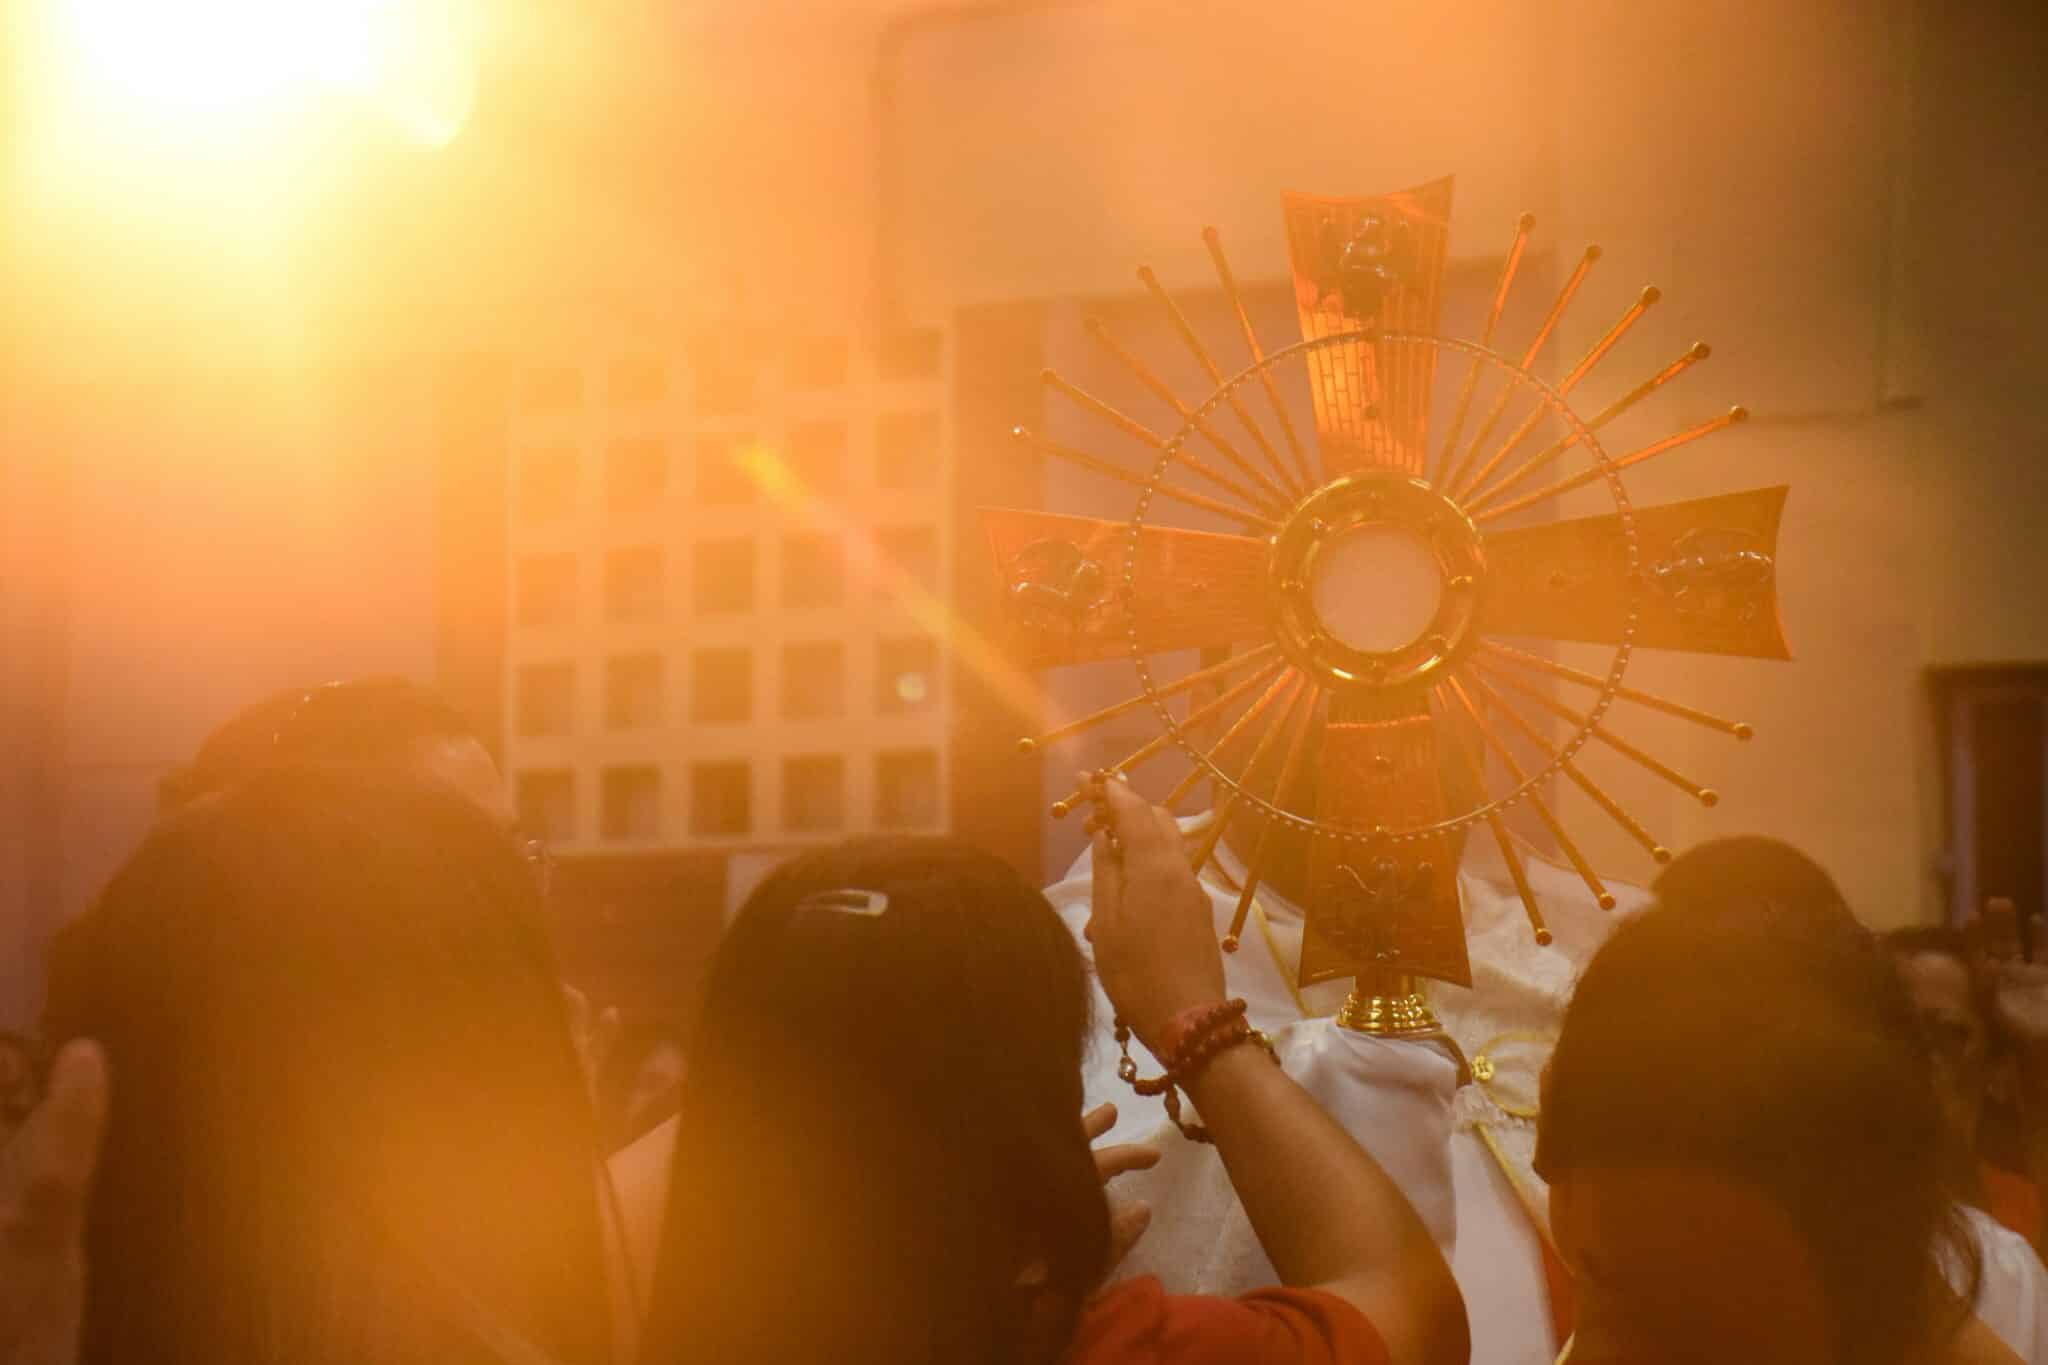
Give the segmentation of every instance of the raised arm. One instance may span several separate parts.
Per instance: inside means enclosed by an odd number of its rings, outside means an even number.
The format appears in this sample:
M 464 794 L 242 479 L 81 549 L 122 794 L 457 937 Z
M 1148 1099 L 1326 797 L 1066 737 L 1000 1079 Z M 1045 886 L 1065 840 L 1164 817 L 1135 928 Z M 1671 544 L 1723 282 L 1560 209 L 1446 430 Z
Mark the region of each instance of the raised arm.
M 1379 1328 L 1395 1365 L 1464 1365 L 1470 1350 L 1463 1300 L 1436 1243 L 1403 1195 L 1367 1152 L 1257 1046 L 1233 1046 L 1210 1058 L 1183 1085 L 1215 1142 L 1262 1247 L 1287 1286 L 1323 1289 L 1354 1304 Z M 1172 1050 L 1167 1035 L 1176 1019 L 1225 1000 L 1224 972 L 1207 899 L 1187 865 L 1177 825 L 1166 811 L 1150 806 L 1123 781 L 1112 779 L 1100 786 L 1105 826 L 1095 834 L 1093 914 L 1087 929 L 1101 982 L 1121 1017 L 1158 1057 Z

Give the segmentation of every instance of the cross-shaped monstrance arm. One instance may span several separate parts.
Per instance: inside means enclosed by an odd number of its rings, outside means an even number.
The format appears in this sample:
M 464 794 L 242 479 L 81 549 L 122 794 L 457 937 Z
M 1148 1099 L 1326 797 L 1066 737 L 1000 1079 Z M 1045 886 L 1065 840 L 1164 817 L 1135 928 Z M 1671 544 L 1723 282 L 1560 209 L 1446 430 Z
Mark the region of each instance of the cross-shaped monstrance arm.
M 1302 985 L 1370 971 L 1437 978 L 1468 986 L 1471 978 L 1459 903 L 1455 842 L 1444 834 L 1404 840 L 1347 840 L 1319 835 L 1313 842 L 1306 921 L 1299 971 Z M 1439 735 L 1425 702 L 1394 706 L 1333 699 L 1330 722 L 1319 737 L 1318 824 L 1365 834 L 1378 830 L 1408 830 L 1443 819 L 1446 812 L 1439 766 Z
M 1777 538 L 1787 487 L 1782 485 L 1635 510 L 1638 591 L 1634 641 L 1635 646 L 1789 660 L 1776 597 Z M 1620 516 L 1610 514 L 1490 533 L 1483 538 L 1491 588 L 1479 616 L 1485 633 L 1619 644 L 1628 621 L 1631 588 L 1625 532 Z
M 1006 508 L 981 510 L 997 568 L 1010 658 L 1031 669 L 1129 656 L 1133 630 L 1146 652 L 1223 646 L 1267 635 L 1264 539 L 1149 525 L 1141 530 L 1135 578 L 1136 615 L 1126 609 L 1123 594 L 1131 529 L 1125 522 Z
M 1299 193 L 1283 195 L 1283 210 L 1303 339 L 1309 340 L 1363 329 L 1429 335 L 1437 329 L 1448 243 L 1453 181 L 1446 178 L 1402 192 L 1372 197 L 1329 198 Z M 1312 351 L 1306 363 L 1324 478 L 1334 478 L 1364 467 L 1394 468 L 1415 477 L 1423 477 L 1435 354 L 1412 346 L 1389 352 L 1367 339 Z

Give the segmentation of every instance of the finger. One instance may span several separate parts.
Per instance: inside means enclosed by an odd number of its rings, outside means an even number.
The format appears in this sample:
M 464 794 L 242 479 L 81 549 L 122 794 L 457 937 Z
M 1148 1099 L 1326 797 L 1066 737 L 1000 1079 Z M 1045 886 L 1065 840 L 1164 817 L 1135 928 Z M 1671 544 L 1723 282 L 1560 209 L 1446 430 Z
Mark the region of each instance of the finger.
M 1111 781 L 1104 785 L 1104 801 L 1125 848 L 1127 859 L 1158 855 L 1173 846 L 1165 838 L 1157 820 L 1152 815 L 1153 808 L 1125 781 Z
M 1149 1226 L 1151 1211 L 1149 1205 L 1141 1201 L 1114 1201 L 1110 1211 L 1110 1262 L 1113 1267 L 1128 1254 L 1142 1237 Z
M 1087 1140 L 1091 1143 L 1100 1138 L 1112 1129 L 1116 1121 L 1117 1111 L 1114 1103 L 1105 1102 L 1086 1112 L 1082 1118 L 1082 1124 Z
M 108 1077 L 104 1052 L 97 1043 L 80 1039 L 65 1046 L 53 1065 L 47 1098 L 29 1118 L 16 1138 L 24 1153 L 23 1188 L 9 1238 L 23 1245 L 60 1250 L 76 1244 L 104 1129 L 108 1103 Z
M 611 1050 L 615 1046 L 623 1032 L 622 1014 L 615 1005 L 600 1011 L 592 1031 L 591 1051 L 594 1062 L 600 1062 L 607 1058 Z
M 1118 1144 L 1095 1149 L 1094 1156 L 1099 1177 L 1105 1183 L 1121 1175 L 1151 1168 L 1162 1158 L 1159 1148 L 1146 1144 Z
M 1095 915 L 1108 913 L 1113 915 L 1121 903 L 1124 879 L 1124 869 L 1122 859 L 1110 842 L 1108 829 L 1100 829 L 1091 837 L 1091 862 L 1093 881 L 1092 904 Z
M 1168 847 L 1178 851 L 1184 848 L 1184 837 L 1178 821 L 1170 810 L 1162 806 L 1153 806 L 1152 811 L 1160 829 L 1161 835 Z
M 580 1039 L 586 1036 L 590 1026 L 591 1010 L 588 996 L 572 985 L 564 984 L 561 989 L 572 1036 Z

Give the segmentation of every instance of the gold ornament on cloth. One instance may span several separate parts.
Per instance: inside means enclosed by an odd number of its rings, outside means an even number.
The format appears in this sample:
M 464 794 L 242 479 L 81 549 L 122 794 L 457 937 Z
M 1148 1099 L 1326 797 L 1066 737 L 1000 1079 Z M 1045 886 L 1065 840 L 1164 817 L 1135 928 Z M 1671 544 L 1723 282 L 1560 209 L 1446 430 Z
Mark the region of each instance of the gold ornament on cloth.
M 1493 1105 L 1511 1117 L 1533 1121 L 1540 1114 L 1541 1074 L 1556 1041 L 1556 1034 L 1514 1029 L 1488 1039 L 1470 1059 L 1471 1078 Z
M 1139 690 L 1126 700 L 1019 742 L 1026 753 L 1148 706 L 1159 734 L 1110 766 L 1122 773 L 1173 750 L 1191 764 L 1167 804 L 1209 782 L 1217 814 L 1192 851 L 1200 868 L 1235 821 L 1257 825 L 1226 947 L 1234 950 L 1285 828 L 1310 834 L 1300 986 L 1347 975 L 1359 983 L 1339 1022 L 1370 1033 L 1411 1037 L 1438 1031 L 1418 979 L 1471 983 L 1455 870 L 1462 835 L 1483 825 L 1497 843 L 1539 945 L 1551 939 L 1502 813 L 1526 804 L 1603 908 L 1615 902 L 1543 794 L 1562 775 L 1660 862 L 1666 845 L 1600 785 L 1601 763 L 1633 763 L 1709 807 L 1718 796 L 1619 733 L 1630 707 L 1652 709 L 1742 741 L 1751 727 L 1622 682 L 1635 647 L 1786 660 L 1775 587 L 1783 485 L 1638 508 L 1622 473 L 1744 420 L 1739 406 L 1621 455 L 1606 451 L 1599 433 L 1710 355 L 1697 343 L 1624 388 L 1591 381 L 1661 294 L 1642 288 L 1581 356 L 1544 361 L 1562 317 L 1593 275 L 1599 247 L 1581 253 L 1531 336 L 1497 336 L 1535 221 L 1518 219 L 1476 340 L 1439 333 L 1453 183 L 1447 178 L 1398 193 L 1349 199 L 1286 194 L 1282 206 L 1302 340 L 1268 352 L 1254 329 L 1216 230 L 1202 234 L 1235 326 L 1223 361 L 1149 268 L 1138 275 L 1212 388 L 1185 397 L 1097 320 L 1087 330 L 1109 360 L 1150 394 L 1164 420 L 1152 426 L 1050 370 L 1045 386 L 1098 424 L 1108 444 L 1086 450 L 1017 429 L 1018 444 L 1134 488 L 1134 508 L 1122 522 L 1000 507 L 982 513 L 1002 588 L 1010 655 L 1035 668 L 1130 658 Z M 1542 653 L 1545 641 L 1589 642 L 1611 652 L 1600 669 L 1572 668 Z M 1605 492 L 1599 515 L 1557 519 L 1557 499 L 1581 487 Z M 1581 390 L 1610 389 L 1602 406 L 1582 412 L 1573 402 Z M 1204 652 L 1198 669 L 1172 676 L 1186 650 Z

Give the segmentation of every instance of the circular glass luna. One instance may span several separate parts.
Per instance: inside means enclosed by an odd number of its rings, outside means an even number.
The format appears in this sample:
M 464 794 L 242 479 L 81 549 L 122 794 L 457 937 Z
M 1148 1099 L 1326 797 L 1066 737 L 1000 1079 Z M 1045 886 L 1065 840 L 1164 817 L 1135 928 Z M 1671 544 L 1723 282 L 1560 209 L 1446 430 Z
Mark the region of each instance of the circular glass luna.
M 1329 687 L 1382 691 L 1427 688 L 1470 647 L 1485 558 L 1477 529 L 1455 505 L 1423 483 L 1391 471 L 1373 471 L 1336 480 L 1299 505 L 1273 538 L 1268 570 L 1278 640 L 1296 662 Z
M 1445 590 L 1442 567 L 1426 538 L 1407 526 L 1386 522 L 1370 522 L 1332 536 L 1317 547 L 1308 569 L 1307 587 L 1313 611 L 1330 637 L 1351 648 L 1368 654 L 1392 654 L 1416 642 L 1430 629 L 1438 614 Z

